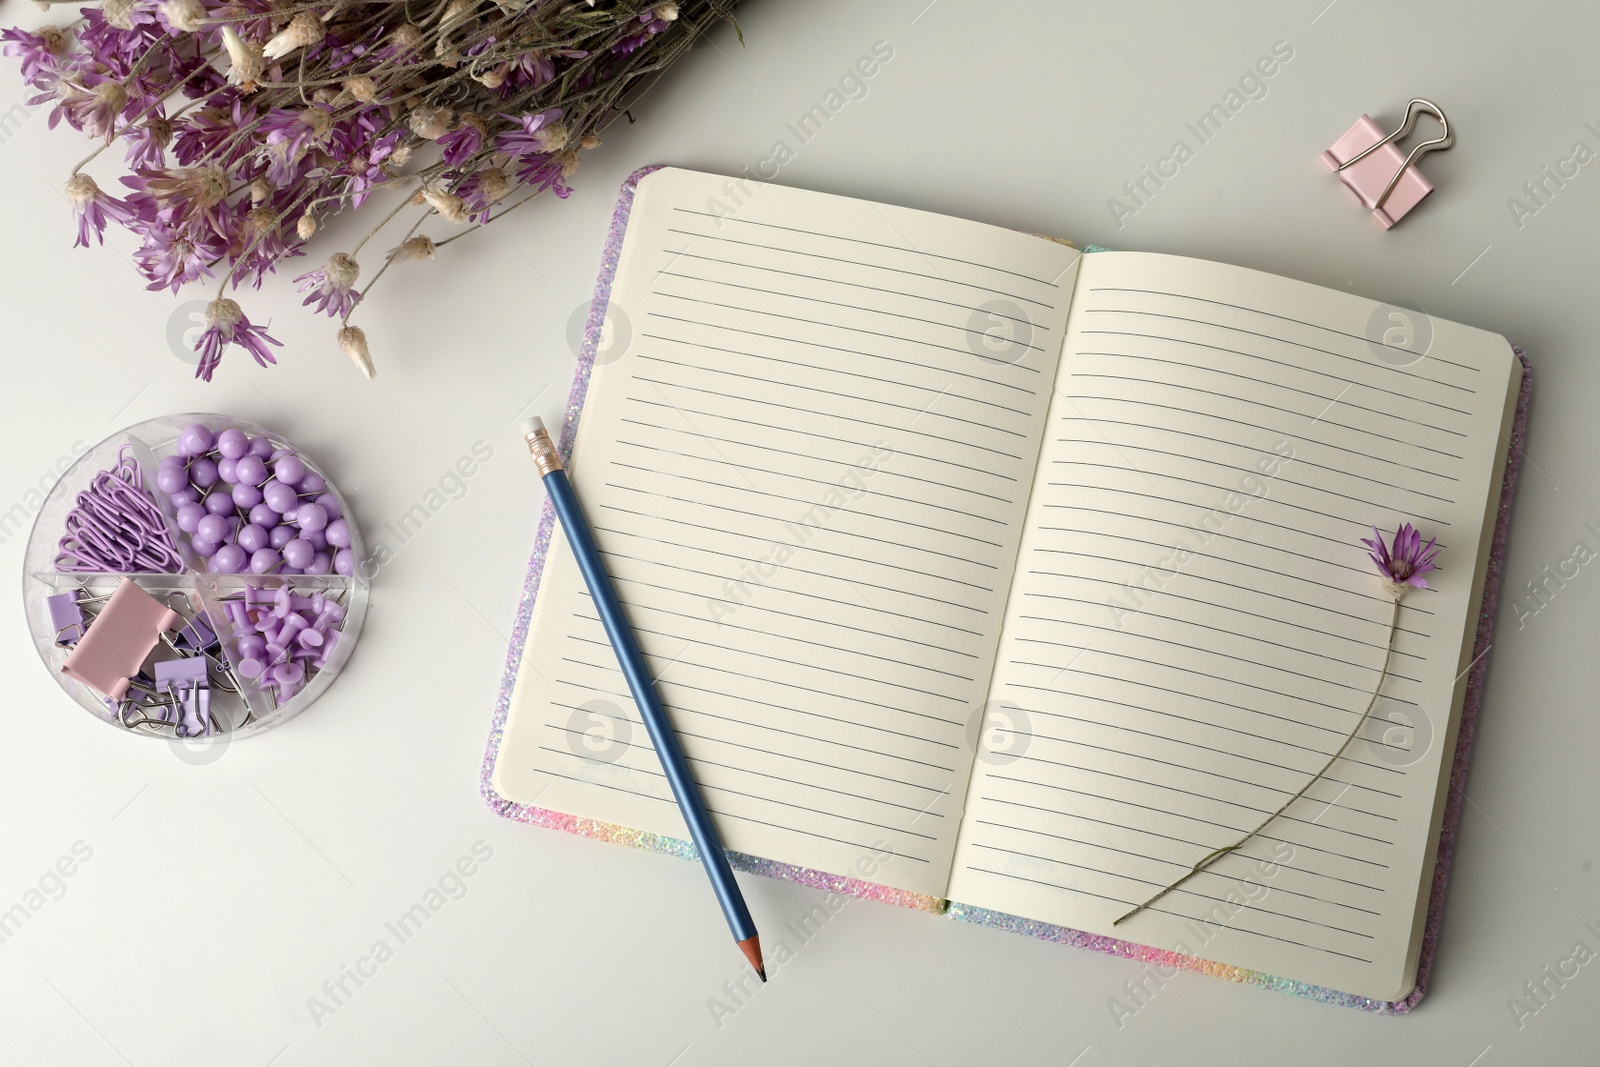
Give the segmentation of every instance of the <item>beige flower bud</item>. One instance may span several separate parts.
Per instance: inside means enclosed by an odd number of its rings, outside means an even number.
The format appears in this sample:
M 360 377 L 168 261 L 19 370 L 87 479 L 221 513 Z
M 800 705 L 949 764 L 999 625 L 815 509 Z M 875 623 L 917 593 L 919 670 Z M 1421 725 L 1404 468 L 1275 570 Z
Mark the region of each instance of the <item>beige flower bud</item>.
M 389 257 L 393 262 L 400 262 L 430 260 L 434 258 L 436 253 L 436 246 L 434 241 L 426 235 L 418 235 L 409 238 L 390 252 Z
M 674 21 L 678 19 L 679 15 L 679 9 L 676 3 L 669 2 L 657 5 L 653 10 L 656 17 L 664 21 Z
M 344 252 L 338 252 L 331 257 L 324 268 L 325 275 L 336 287 L 349 288 L 353 286 L 360 274 L 360 266 L 353 256 Z
M 600 137 L 593 133 L 586 133 L 581 138 L 579 142 L 581 149 L 590 150 L 599 147 L 601 143 Z
M 441 29 L 447 31 L 470 17 L 476 9 L 478 0 L 452 0 L 445 8 L 441 24 Z
M 130 15 L 138 0 L 104 0 L 101 10 L 105 21 L 114 28 L 125 31 L 133 29 L 133 25 Z
M 250 182 L 249 190 L 252 205 L 261 205 L 270 195 L 273 187 L 263 176 Z
M 343 90 L 356 100 L 362 103 L 372 103 L 376 98 L 378 90 L 375 82 L 371 77 L 359 76 L 347 80 L 343 85 Z
M 239 85 L 247 91 L 253 90 L 264 69 L 262 54 L 258 45 L 244 41 L 231 24 L 224 24 L 222 32 L 224 45 L 231 63 L 226 79 L 232 84 Z
M 449 108 L 424 104 L 412 110 L 408 118 L 408 123 L 413 132 L 428 140 L 437 140 L 449 132 L 454 115 Z
M 552 154 L 559 152 L 566 146 L 570 135 L 568 127 L 564 123 L 557 121 L 543 126 L 533 132 L 533 137 L 541 152 Z
M 246 224 L 247 230 L 252 237 L 258 237 L 276 231 L 278 224 L 277 216 L 271 209 L 256 207 L 246 214 Z
M 575 151 L 569 150 L 558 155 L 555 160 L 560 165 L 562 178 L 570 178 L 578 168 L 579 160 Z
M 364 332 L 360 327 L 346 326 L 338 330 L 337 339 L 342 350 L 368 380 L 375 378 L 375 369 Z
M 510 182 L 504 171 L 499 168 L 490 168 L 479 173 L 479 189 L 487 203 L 492 204 L 503 200 L 510 192 Z
M 317 230 L 318 224 L 314 214 L 307 212 L 298 219 L 296 227 L 298 236 L 303 240 L 309 240 Z
M 491 90 L 498 89 L 504 82 L 505 78 L 504 69 L 499 67 L 484 72 L 471 75 L 473 79 Z
M 322 40 L 325 35 L 323 24 L 316 14 L 310 11 L 302 11 L 295 15 L 286 27 L 269 39 L 263 49 L 263 55 L 269 59 L 279 59 L 300 48 L 316 44 Z
M 64 190 L 70 204 L 75 207 L 79 207 L 92 201 L 100 191 L 98 185 L 90 175 L 75 172 L 66 182 Z
M 200 0 L 164 0 L 159 6 L 162 14 L 170 25 L 179 32 L 192 33 L 202 29 L 202 24 L 206 17 L 206 11 Z
M 421 47 L 425 36 L 417 26 L 407 24 L 399 27 L 390 35 L 390 44 L 403 53 L 413 53 Z
M 468 220 L 466 205 L 460 197 L 446 191 L 439 187 L 430 185 L 423 188 L 421 195 L 430 206 L 449 222 L 458 225 L 465 224 Z
M 389 165 L 396 167 L 403 167 L 409 162 L 414 150 L 414 142 L 404 142 L 396 146 L 387 161 Z

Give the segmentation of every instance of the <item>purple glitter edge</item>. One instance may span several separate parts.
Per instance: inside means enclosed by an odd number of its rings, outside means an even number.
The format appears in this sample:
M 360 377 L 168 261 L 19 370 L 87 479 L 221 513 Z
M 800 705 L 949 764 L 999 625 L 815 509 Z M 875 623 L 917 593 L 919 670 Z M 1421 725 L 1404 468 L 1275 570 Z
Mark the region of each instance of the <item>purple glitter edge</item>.
M 950 901 L 948 912 L 951 918 L 1136 960 L 1161 963 L 1170 968 L 1187 970 L 1382 1015 L 1406 1015 L 1425 995 L 1440 934 L 1445 894 L 1456 843 L 1469 758 L 1483 691 L 1495 619 L 1513 497 L 1523 451 L 1532 382 L 1531 364 L 1523 349 L 1512 346 L 1524 372 L 1516 404 L 1499 506 L 1491 545 L 1469 679 L 1463 703 L 1456 750 L 1441 828 L 1432 888 L 1414 987 L 1405 998 L 1394 1001 L 1377 1000 L 1134 943 Z
M 512 632 L 481 773 L 480 792 L 490 809 L 505 818 L 697 862 L 699 856 L 692 842 L 515 802 L 495 792 L 491 778 L 501 742 L 555 520 L 553 509 L 547 500 L 543 508 Z M 569 459 L 593 370 L 615 274 L 637 186 L 642 178 L 662 167 L 654 164 L 637 170 L 624 181 L 614 211 L 557 446 L 563 457 Z M 822 890 L 934 912 L 944 909 L 943 899 L 729 851 L 729 861 L 738 870 L 781 879 Z

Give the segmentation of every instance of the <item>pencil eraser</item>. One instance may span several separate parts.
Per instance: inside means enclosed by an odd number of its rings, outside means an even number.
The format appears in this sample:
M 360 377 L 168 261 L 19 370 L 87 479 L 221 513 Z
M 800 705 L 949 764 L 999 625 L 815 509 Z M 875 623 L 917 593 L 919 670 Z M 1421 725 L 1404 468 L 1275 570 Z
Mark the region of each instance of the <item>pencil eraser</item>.
M 525 438 L 530 437 L 538 433 L 547 431 L 542 419 L 536 417 L 532 417 L 522 422 L 520 426 L 520 431 Z

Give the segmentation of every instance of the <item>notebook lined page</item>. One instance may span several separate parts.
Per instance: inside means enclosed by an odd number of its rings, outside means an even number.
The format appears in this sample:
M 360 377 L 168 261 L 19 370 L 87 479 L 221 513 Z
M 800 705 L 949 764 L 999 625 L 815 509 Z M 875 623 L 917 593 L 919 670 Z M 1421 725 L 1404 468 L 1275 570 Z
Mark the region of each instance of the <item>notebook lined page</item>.
M 1084 260 L 996 671 L 992 715 L 971 787 L 949 896 L 960 901 L 1387 1000 L 1410 990 L 1420 889 L 1431 871 L 1439 781 L 1454 747 L 1454 718 L 1476 621 L 1491 495 L 1498 501 L 1504 420 L 1515 361 L 1504 339 L 1439 321 L 1426 358 L 1366 341 L 1378 304 L 1268 275 L 1168 256 L 1099 253 Z M 1376 716 L 1325 777 L 1244 848 L 1116 928 L 1111 921 L 1274 812 L 1319 769 L 1353 727 L 1380 676 L 1390 607 L 1358 539 L 1408 518 L 1444 546 L 1434 587 L 1404 599 L 1394 657 Z
M 571 476 L 726 846 L 736 851 L 933 895 L 943 894 L 973 752 L 967 726 L 984 699 L 1058 357 L 1078 254 L 1068 247 L 993 227 L 784 188 L 744 186 L 731 201 L 725 179 L 667 169 L 640 182 L 612 294 L 613 318 L 632 334 L 619 361 L 596 368 L 583 416 Z M 501 794 L 545 808 L 680 838 L 685 828 L 566 545 L 558 534 L 552 545 L 495 774 Z

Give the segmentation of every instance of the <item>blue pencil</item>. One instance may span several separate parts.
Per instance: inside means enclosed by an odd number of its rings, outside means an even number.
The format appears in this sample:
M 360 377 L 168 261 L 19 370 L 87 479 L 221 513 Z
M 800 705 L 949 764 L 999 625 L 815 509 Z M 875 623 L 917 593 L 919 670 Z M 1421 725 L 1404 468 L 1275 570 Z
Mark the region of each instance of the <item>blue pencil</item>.
M 602 559 L 555 447 L 541 420 L 534 418 L 523 423 L 521 428 L 559 521 L 572 550 L 686 824 L 736 942 L 762 981 L 766 981 L 758 934 L 699 789 L 693 777 Z

